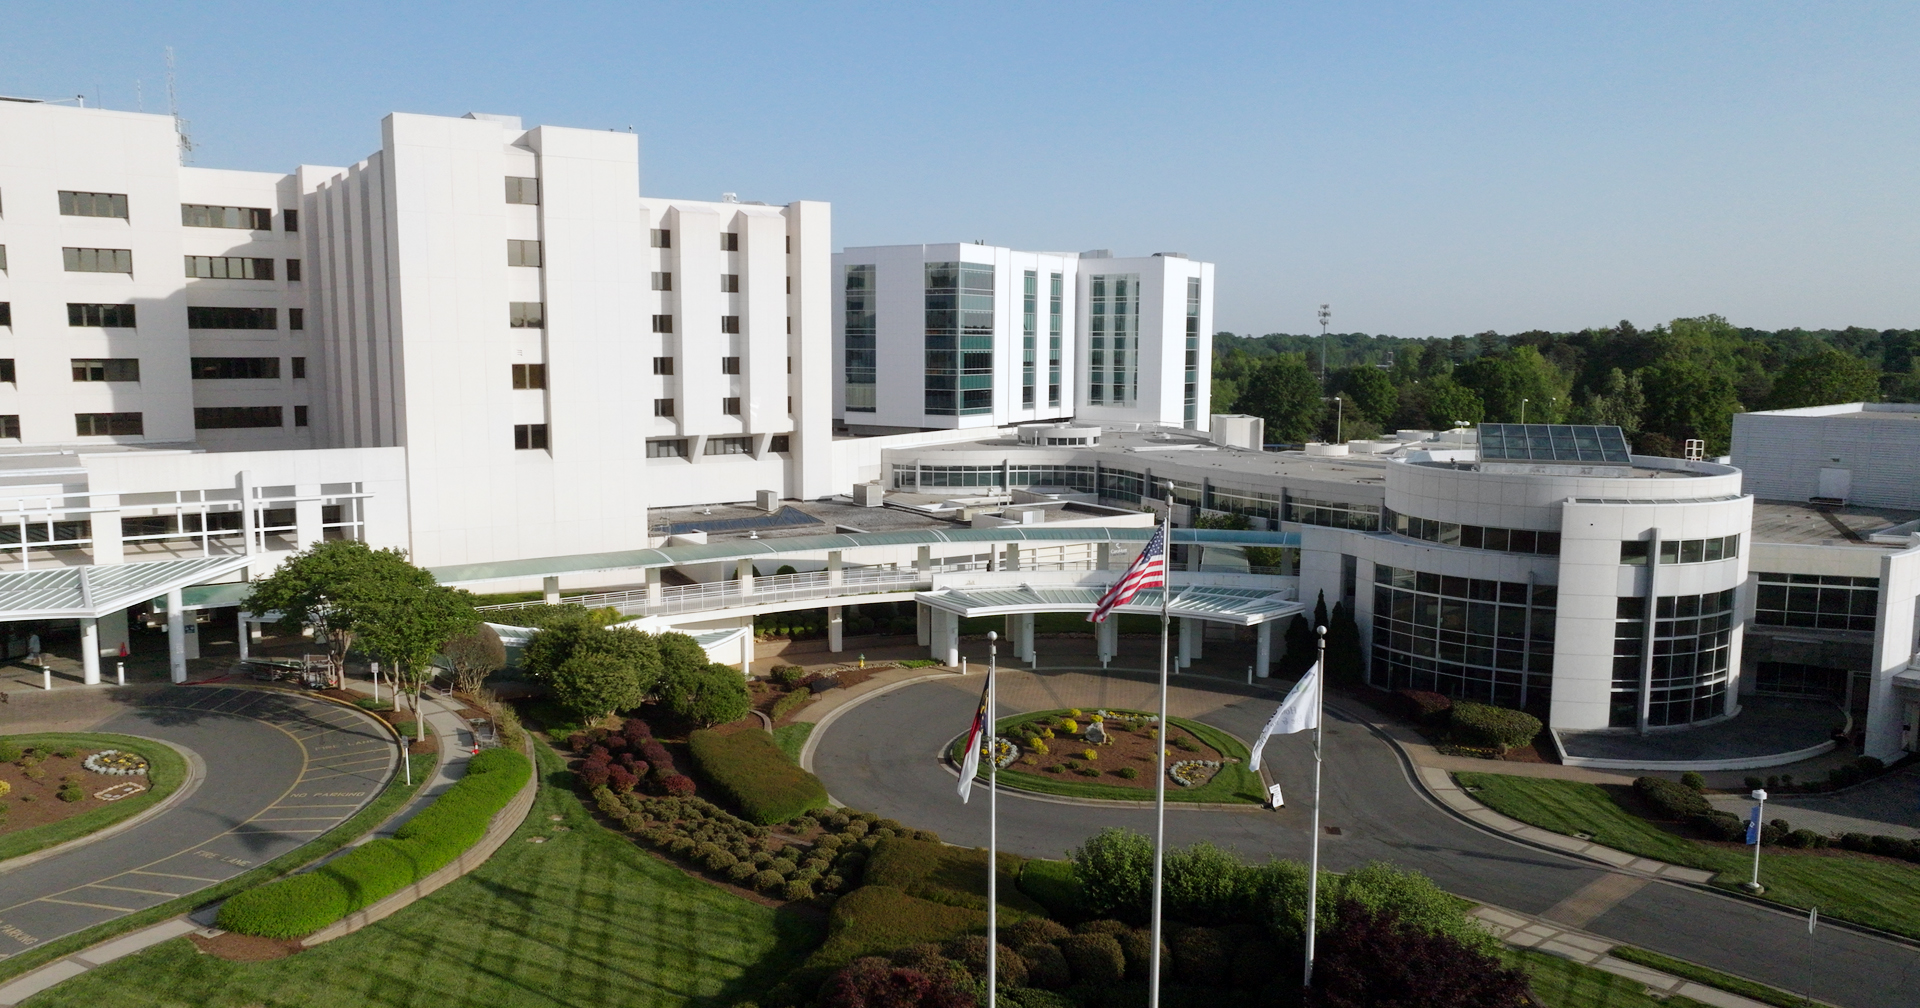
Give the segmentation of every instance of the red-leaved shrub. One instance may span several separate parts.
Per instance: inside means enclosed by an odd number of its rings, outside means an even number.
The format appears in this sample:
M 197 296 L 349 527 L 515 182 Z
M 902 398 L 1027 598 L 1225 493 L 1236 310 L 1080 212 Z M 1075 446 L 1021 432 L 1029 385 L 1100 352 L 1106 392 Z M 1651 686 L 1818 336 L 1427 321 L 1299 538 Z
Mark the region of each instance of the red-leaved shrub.
M 610 766 L 604 762 L 595 760 L 590 760 L 583 763 L 576 772 L 583 787 L 590 791 L 601 786 L 609 784 Z
M 630 772 L 638 779 L 646 779 L 650 768 L 648 763 L 644 761 L 634 761 L 629 768 Z
M 691 778 L 683 774 L 674 773 L 663 778 L 662 785 L 665 794 L 672 797 L 692 797 L 695 792 L 695 784 Z
M 829 979 L 821 991 L 819 1002 L 825 1008 L 973 1008 L 975 1002 L 967 992 L 950 983 L 940 983 L 919 970 L 893 966 L 888 960 L 878 957 L 867 957 L 856 960 Z
M 638 778 L 625 768 L 617 765 L 609 767 L 607 786 L 617 794 L 626 794 L 631 792 L 638 783 Z
M 1402 923 L 1392 911 L 1373 911 L 1351 899 L 1340 906 L 1336 925 L 1319 938 L 1310 1004 L 1316 1008 L 1370 1008 L 1377 1005 L 1418 1005 L 1424 1008 L 1519 1008 L 1530 1003 L 1526 975 L 1441 933 L 1427 932 Z
M 644 759 L 658 771 L 669 773 L 674 770 L 674 762 L 668 751 L 657 741 L 651 739 L 641 745 L 640 756 Z
M 648 723 L 639 718 L 628 718 L 623 726 L 622 733 L 630 743 L 637 745 L 652 737 L 652 732 Z
M 590 742 L 585 731 L 578 731 L 568 736 L 567 745 L 569 751 L 576 753 L 583 753 Z

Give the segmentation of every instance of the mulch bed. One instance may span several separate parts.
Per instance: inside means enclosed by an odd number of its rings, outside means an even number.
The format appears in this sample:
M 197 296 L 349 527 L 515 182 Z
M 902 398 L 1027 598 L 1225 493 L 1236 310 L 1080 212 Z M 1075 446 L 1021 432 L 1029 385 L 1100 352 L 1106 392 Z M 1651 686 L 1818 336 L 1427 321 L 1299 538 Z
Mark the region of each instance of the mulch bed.
M 112 804 L 93 797 L 96 793 L 108 787 L 129 782 L 148 788 L 152 786 L 146 775 L 103 775 L 86 770 L 82 765 L 84 759 L 99 749 L 73 749 L 71 758 L 63 758 L 50 755 L 36 767 L 45 774 L 37 780 L 27 777 L 27 769 L 17 763 L 0 764 L 0 779 L 12 788 L 0 801 L 0 809 L 6 812 L 0 819 L 0 833 L 8 833 L 54 823 Z M 71 802 L 58 800 L 57 791 L 65 777 L 76 776 L 85 794 L 82 800 Z
M 186 936 L 200 952 L 233 962 L 261 962 L 283 959 L 303 950 L 299 939 L 279 939 L 245 935 L 229 932 L 210 938 L 194 932 Z
M 1102 784 L 1152 791 L 1156 786 L 1157 746 L 1144 727 L 1136 731 L 1110 729 L 1107 743 L 1096 746 L 1087 742 L 1083 736 L 1089 719 L 1080 718 L 1081 733 L 1070 735 L 1055 726 L 1056 738 L 1043 740 L 1051 752 L 1043 754 L 1021 745 L 1022 754 L 1009 769 L 1069 781 L 1097 781 Z M 1171 751 L 1168 757 L 1169 766 L 1182 760 L 1208 760 L 1225 763 L 1227 757 L 1184 728 L 1175 723 L 1168 732 Z M 1089 763 L 1081 756 L 1088 748 L 1097 751 L 1098 759 Z M 1138 774 L 1131 780 L 1120 775 L 1120 769 L 1131 767 Z M 1011 725 L 1001 733 L 1009 739 L 1017 738 L 1017 734 Z M 1087 769 L 1099 771 L 1091 776 L 1079 771 Z M 1041 721 L 1048 724 L 1058 719 L 1050 717 Z M 1109 726 L 1121 723 L 1110 719 Z

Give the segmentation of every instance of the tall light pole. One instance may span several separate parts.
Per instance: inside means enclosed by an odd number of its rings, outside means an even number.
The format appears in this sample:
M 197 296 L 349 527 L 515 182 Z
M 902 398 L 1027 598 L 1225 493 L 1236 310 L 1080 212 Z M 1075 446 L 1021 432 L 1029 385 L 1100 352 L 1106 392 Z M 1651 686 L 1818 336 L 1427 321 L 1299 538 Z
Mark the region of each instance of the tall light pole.
M 1342 438 L 1343 416 L 1343 396 L 1334 396 L 1329 398 L 1336 403 L 1336 433 L 1335 444 L 1344 443 Z
M 1318 319 L 1322 329 L 1322 377 L 1323 387 L 1327 380 L 1328 369 L 1327 342 L 1328 328 L 1331 316 L 1330 304 L 1320 304 L 1318 311 Z
M 1530 400 L 1523 397 L 1521 401 L 1520 424 L 1525 425 L 1526 409 L 1527 405 Z

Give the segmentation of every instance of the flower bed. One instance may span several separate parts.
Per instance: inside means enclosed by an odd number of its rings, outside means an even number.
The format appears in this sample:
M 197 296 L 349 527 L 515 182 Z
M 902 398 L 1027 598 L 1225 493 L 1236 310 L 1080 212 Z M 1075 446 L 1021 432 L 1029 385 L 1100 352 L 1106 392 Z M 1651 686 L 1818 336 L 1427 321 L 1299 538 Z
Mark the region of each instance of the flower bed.
M 1001 720 L 999 727 L 1001 744 L 1018 749 L 1012 762 L 1002 762 L 998 780 L 1009 786 L 1047 793 L 1109 799 L 1151 800 L 1156 788 L 1158 736 L 1153 715 L 1140 711 L 1063 709 L 1035 712 Z M 1259 803 L 1264 790 L 1257 775 L 1245 769 L 1246 748 L 1224 732 L 1197 722 L 1174 717 L 1168 736 L 1170 791 L 1183 801 Z M 965 739 L 956 739 L 950 754 L 957 765 L 964 758 Z M 1181 778 L 1172 772 L 1180 764 L 1189 764 Z
M 144 756 L 111 748 L 89 755 L 83 762 L 84 767 L 93 772 L 109 776 L 142 775 L 147 773 L 148 763 Z

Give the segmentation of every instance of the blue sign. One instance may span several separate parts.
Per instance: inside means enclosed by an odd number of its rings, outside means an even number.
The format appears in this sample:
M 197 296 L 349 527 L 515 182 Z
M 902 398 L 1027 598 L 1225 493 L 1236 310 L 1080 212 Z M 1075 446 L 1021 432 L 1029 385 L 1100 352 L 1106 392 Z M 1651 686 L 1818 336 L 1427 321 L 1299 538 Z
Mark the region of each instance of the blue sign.
M 1760 843 L 1762 827 L 1761 821 L 1762 809 L 1761 805 L 1756 805 L 1752 808 L 1747 828 L 1746 843 L 1752 845 L 1756 845 Z

